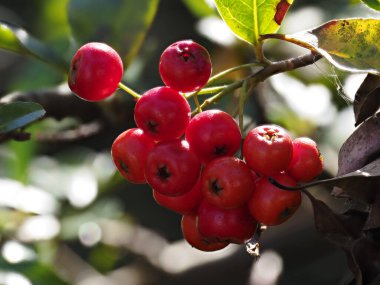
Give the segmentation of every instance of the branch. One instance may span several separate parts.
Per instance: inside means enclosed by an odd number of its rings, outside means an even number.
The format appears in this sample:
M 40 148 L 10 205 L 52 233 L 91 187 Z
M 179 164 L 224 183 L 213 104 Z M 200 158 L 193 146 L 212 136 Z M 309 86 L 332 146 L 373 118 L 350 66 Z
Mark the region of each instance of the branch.
M 313 64 L 317 61 L 323 57 L 318 54 L 312 52 L 301 56 L 272 63 L 268 65 L 261 70 L 257 73 L 249 76 L 257 82 L 261 82 L 269 77 L 274 75 L 280 73 L 293 70 Z
M 244 81 L 249 80 L 251 84 L 251 89 L 252 89 L 261 82 L 265 81 L 268 78 L 276 74 L 288 71 L 293 70 L 313 64 L 317 61 L 323 57 L 318 54 L 314 53 L 310 53 L 301 56 L 289 59 L 271 63 L 267 65 L 263 68 L 247 77 L 243 79 L 230 84 L 226 86 L 223 90 L 212 97 L 208 98 L 202 103 L 201 108 L 204 109 L 210 105 L 218 101 L 222 97 L 230 92 L 242 87 Z
M 51 117 L 60 120 L 66 117 L 75 117 L 87 122 L 98 118 L 102 116 L 102 111 L 99 105 L 95 103 L 82 100 L 72 93 L 66 84 L 64 84 L 57 87 L 24 92 L 17 92 L 6 95 L 0 99 L 0 103 L 9 103 L 19 101 L 40 103 L 46 111 L 46 117 Z

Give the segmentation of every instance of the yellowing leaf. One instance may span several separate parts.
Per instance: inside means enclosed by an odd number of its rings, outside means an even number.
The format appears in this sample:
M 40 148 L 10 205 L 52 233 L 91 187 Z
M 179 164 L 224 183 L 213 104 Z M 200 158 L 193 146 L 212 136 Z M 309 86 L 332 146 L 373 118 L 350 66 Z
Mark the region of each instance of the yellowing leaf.
M 280 26 L 285 15 L 288 9 L 293 2 L 293 0 L 215 0 L 217 8 L 222 18 L 234 33 L 240 38 L 254 45 L 258 42 L 261 34 L 275 33 Z
M 362 18 L 355 18 L 353 19 L 348 19 L 334 20 L 326 23 L 312 30 L 302 32 L 291 35 L 280 35 L 276 34 L 268 35 L 264 35 L 263 38 L 276 38 L 294 43 L 318 53 L 324 57 L 339 69 L 355 72 L 366 72 L 376 74 L 380 74 L 380 43 L 379 39 L 380 33 L 380 19 L 376 19 L 370 18 L 366 19 Z

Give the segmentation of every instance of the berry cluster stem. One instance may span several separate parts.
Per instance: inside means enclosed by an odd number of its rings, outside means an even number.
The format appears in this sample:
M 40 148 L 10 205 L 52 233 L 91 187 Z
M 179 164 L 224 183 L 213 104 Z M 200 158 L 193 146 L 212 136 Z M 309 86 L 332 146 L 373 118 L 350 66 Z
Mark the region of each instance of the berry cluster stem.
M 125 85 L 124 85 L 121 81 L 118 85 L 120 89 L 121 89 L 130 94 L 134 99 L 138 100 L 138 99 L 142 96 L 127 86 Z

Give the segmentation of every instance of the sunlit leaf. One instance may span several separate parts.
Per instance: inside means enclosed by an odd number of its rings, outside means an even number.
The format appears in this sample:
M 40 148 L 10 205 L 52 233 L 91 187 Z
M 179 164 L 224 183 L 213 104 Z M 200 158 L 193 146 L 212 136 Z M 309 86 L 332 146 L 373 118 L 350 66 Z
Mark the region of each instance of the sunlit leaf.
M 107 43 L 115 49 L 121 54 L 123 59 L 127 64 L 134 57 L 142 43 L 149 28 L 155 16 L 159 0 L 141 0 L 137 1 L 123 0 L 71 0 L 69 4 L 69 22 L 71 26 L 73 34 L 77 41 L 81 44 L 93 41 L 98 41 Z
M 356 18 L 354 19 L 348 19 L 334 20 L 326 23 L 314 29 L 290 35 L 277 35 L 279 34 L 264 35 L 263 38 L 275 38 L 291 42 L 318 53 L 324 57 L 332 64 L 340 69 L 352 72 L 365 72 L 369 73 L 380 74 L 380 43 L 379 39 L 380 31 L 380 19 L 370 19 Z
M 28 102 L 17 102 L 1 105 L 0 106 L 0 134 L 9 132 L 25 126 L 41 118 L 45 113 L 45 111 L 42 106 L 36 103 Z
M 380 11 L 380 0 L 362 0 L 362 2 L 363 2 L 368 6 L 373 9 L 378 10 L 376 11 Z
M 0 21 L 0 48 L 23 55 L 28 55 L 43 61 L 52 65 L 63 71 L 66 71 L 67 65 L 63 58 L 59 55 L 53 50 L 49 47 L 40 41 L 33 37 L 25 30 L 17 26 L 7 23 Z
M 366 119 L 374 114 L 380 107 L 380 77 L 372 74 L 368 74 L 358 90 L 355 96 L 354 103 L 353 105 L 356 123 L 355 124 L 356 126 L 362 123 Z
M 184 3 L 187 7 L 195 16 L 200 17 L 204 17 L 209 16 L 214 14 L 214 9 L 208 4 L 207 4 L 205 0 L 183 0 Z
M 223 19 L 234 33 L 240 38 L 254 45 L 257 43 L 261 34 L 275 33 L 279 28 L 288 9 L 293 2 L 293 0 L 221 0 L 215 0 L 218 11 Z

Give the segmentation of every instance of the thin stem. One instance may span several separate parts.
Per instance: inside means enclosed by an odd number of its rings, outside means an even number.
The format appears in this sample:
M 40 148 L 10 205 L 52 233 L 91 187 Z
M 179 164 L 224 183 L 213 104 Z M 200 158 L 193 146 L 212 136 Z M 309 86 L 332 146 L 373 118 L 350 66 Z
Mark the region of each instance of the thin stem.
M 125 85 L 124 85 L 121 81 L 118 85 L 120 89 L 121 89 L 130 94 L 134 99 L 138 100 L 138 99 L 142 96 L 127 86 Z
M 239 127 L 242 134 L 243 134 L 244 128 L 244 110 L 245 100 L 247 96 L 247 87 L 248 81 L 246 80 L 244 80 L 240 95 L 239 100 L 238 116 L 239 120 Z
M 235 81 L 235 82 L 228 85 L 221 91 L 215 95 L 205 100 L 200 106 L 201 109 L 204 109 L 210 105 L 216 102 L 221 98 L 230 92 L 242 86 L 244 80 L 238 80 L 240 81 Z M 193 112 L 192 115 L 193 115 L 197 112 Z
M 198 93 L 195 93 L 194 96 L 193 96 L 196 107 L 197 113 L 201 113 L 202 111 L 202 109 L 198 99 Z
M 260 38 L 255 47 L 255 49 L 256 57 L 259 63 L 264 64 L 270 64 L 270 61 L 267 59 L 266 58 L 263 51 L 263 42 L 261 38 Z
M 221 86 L 217 86 L 204 88 L 196 92 L 192 92 L 190 93 L 184 94 L 184 97 L 187 99 L 193 97 L 195 95 L 204 95 L 216 93 L 222 91 L 225 87 L 226 89 L 227 85 L 223 85 Z
M 215 75 L 210 78 L 207 84 L 209 85 L 223 77 L 231 73 L 239 70 L 253 67 L 262 66 L 262 64 L 258 62 L 252 62 L 254 63 L 245 64 L 233 67 L 223 71 Z

